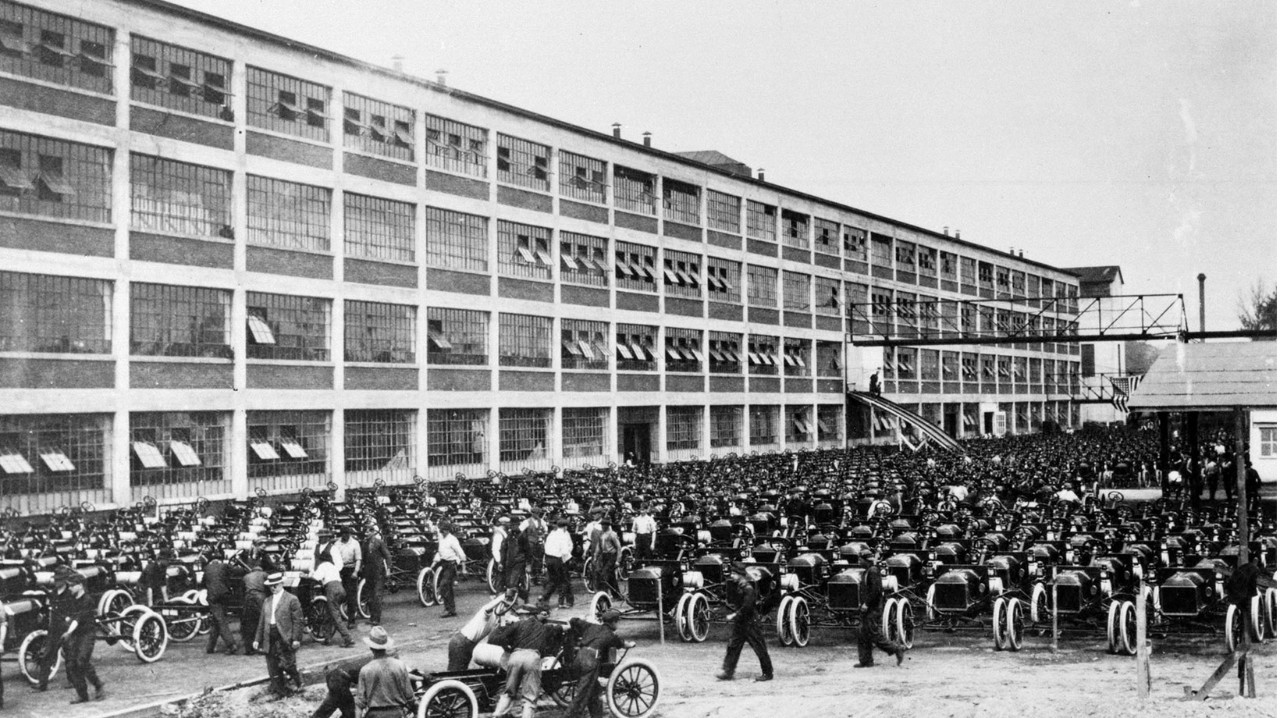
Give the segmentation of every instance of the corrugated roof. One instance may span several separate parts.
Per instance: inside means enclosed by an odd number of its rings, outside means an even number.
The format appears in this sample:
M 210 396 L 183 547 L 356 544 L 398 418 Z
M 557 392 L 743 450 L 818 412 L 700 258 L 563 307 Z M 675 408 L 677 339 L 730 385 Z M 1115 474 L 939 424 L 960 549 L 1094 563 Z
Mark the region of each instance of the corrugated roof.
M 1235 407 L 1254 408 L 1275 408 L 1277 404 L 1276 390 L 1277 342 L 1202 343 L 1177 343 L 1163 350 L 1127 403 L 1132 410 L 1155 411 L 1223 410 Z

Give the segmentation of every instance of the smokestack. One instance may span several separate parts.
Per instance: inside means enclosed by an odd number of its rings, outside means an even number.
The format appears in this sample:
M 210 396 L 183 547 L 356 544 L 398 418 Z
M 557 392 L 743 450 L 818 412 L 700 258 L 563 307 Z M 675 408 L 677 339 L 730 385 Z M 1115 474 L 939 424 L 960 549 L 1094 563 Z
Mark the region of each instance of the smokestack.
M 612 126 L 613 134 L 614 138 L 621 139 L 621 124 L 615 122 Z
M 643 144 L 646 148 L 651 146 L 651 132 L 646 131 L 642 133 L 643 139 Z
M 757 172 L 757 177 L 759 181 L 765 181 L 765 170 L 761 167 Z
M 1015 248 L 1011 246 L 1009 249 L 1009 254 L 1012 256 L 1016 255 Z
M 1018 256 L 1019 258 L 1023 258 L 1024 255 L 1023 250 L 1019 249 L 1018 252 Z
M 942 233 L 946 236 L 950 236 L 949 230 L 949 226 L 944 226 L 942 230 Z
M 394 71 L 402 73 L 403 71 L 403 66 L 404 56 L 400 55 L 395 55 L 391 57 L 392 61 L 392 66 Z
M 1199 288 L 1199 308 L 1200 330 L 1202 332 L 1206 331 L 1205 306 L 1205 285 L 1206 275 L 1200 272 L 1197 277 Z
M 440 69 L 436 71 L 437 80 L 437 84 L 441 86 L 447 86 L 447 77 L 448 71 L 444 69 Z
M 955 228 L 953 236 L 959 240 L 961 236 L 960 230 L 959 228 Z

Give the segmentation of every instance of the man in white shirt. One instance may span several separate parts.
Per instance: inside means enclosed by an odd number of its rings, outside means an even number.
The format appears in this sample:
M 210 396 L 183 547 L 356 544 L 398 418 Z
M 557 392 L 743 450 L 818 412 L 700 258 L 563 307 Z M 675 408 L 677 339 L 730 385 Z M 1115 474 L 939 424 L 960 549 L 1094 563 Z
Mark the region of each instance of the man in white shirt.
M 470 664 L 474 649 L 502 620 L 516 601 L 517 593 L 513 587 L 489 601 L 454 635 L 448 646 L 448 671 L 464 671 Z
M 346 594 L 342 582 L 340 572 L 329 556 L 322 554 L 318 560 L 318 564 L 311 576 L 320 586 L 327 600 L 330 616 L 337 631 L 342 638 L 342 647 L 353 647 L 354 642 L 342 617 L 340 608 L 346 600 Z M 322 642 L 327 644 L 330 640 L 326 637 L 322 637 Z
M 633 520 L 632 530 L 635 534 L 635 541 L 638 559 L 646 559 L 652 554 L 653 541 L 657 528 L 656 521 L 652 515 L 650 505 L 644 504 Z
M 347 628 L 354 628 L 358 614 L 358 600 L 357 589 L 363 557 L 359 542 L 352 537 L 352 529 L 348 526 L 343 526 L 339 531 L 339 540 L 335 542 L 331 551 L 332 560 L 340 572 L 343 588 L 345 592 L 348 612 Z
M 505 588 L 504 581 L 504 571 L 503 558 L 504 544 L 508 537 L 507 530 L 510 523 L 510 518 L 506 516 L 501 516 L 495 522 L 491 536 L 490 549 L 494 568 L 493 595 L 501 594 Z
M 433 566 L 440 565 L 439 587 L 440 599 L 444 605 L 445 610 L 441 617 L 445 618 L 457 616 L 454 593 L 454 583 L 458 566 L 462 565 L 465 560 L 465 554 L 458 540 L 454 534 L 453 524 L 443 521 L 440 526 L 441 535 Z
M 541 603 L 548 603 L 550 597 L 559 591 L 559 608 L 572 607 L 574 602 L 573 592 L 567 565 L 572 556 L 573 543 L 569 530 L 570 522 L 568 518 L 560 518 L 555 529 L 548 535 L 544 548 L 548 579 L 541 599 Z
M 544 509 L 539 506 L 535 506 L 530 509 L 531 516 L 520 524 L 520 529 L 524 536 L 528 547 L 528 555 L 530 580 L 535 583 L 541 579 L 544 555 L 545 540 L 549 531 L 549 525 L 543 517 Z

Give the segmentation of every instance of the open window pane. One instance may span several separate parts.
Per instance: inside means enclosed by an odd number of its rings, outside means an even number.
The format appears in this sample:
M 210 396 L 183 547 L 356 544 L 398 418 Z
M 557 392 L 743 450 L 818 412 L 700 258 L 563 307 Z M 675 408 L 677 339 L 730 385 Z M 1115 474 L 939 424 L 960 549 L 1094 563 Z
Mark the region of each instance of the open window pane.
M 144 468 L 165 468 L 167 465 L 160 451 L 155 445 L 148 442 L 136 441 L 131 444 L 135 455 Z

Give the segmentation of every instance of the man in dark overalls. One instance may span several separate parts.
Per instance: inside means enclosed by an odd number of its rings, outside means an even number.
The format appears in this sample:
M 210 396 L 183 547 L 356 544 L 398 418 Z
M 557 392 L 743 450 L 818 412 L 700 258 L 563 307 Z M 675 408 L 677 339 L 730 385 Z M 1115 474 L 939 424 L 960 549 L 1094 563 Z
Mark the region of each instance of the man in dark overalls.
M 721 673 L 716 676 L 721 680 L 733 680 L 736 666 L 744 644 L 750 644 L 759 659 L 762 673 L 756 677 L 755 681 L 768 681 L 773 679 L 773 668 L 766 644 L 757 621 L 756 605 L 757 591 L 754 582 L 747 574 L 744 563 L 735 561 L 731 565 L 730 574 L 729 597 L 734 606 L 734 612 L 725 617 L 731 626 L 731 634 Z
M 68 608 L 70 622 L 64 634 L 64 648 L 68 677 L 77 692 L 77 698 L 72 700 L 72 705 L 89 701 L 88 684 L 92 683 L 95 689 L 94 700 L 102 700 L 106 695 L 103 683 L 96 674 L 91 662 L 95 639 L 96 617 L 96 604 L 84 588 L 83 578 L 78 576 L 68 581 L 71 598 Z
M 622 640 L 615 633 L 621 614 L 615 610 L 607 610 L 600 616 L 601 624 L 591 623 L 575 617 L 569 620 L 570 628 L 580 637 L 574 663 L 574 673 L 577 677 L 577 685 L 573 700 L 563 718 L 582 718 L 586 712 L 593 718 L 602 718 L 603 711 L 600 699 L 599 664 L 606 658 L 609 649 L 634 647 L 635 642 Z
M 904 656 L 904 648 L 887 640 L 880 629 L 880 619 L 882 615 L 884 599 L 883 594 L 882 575 L 870 552 L 862 553 L 862 562 L 866 570 L 864 574 L 865 587 L 863 593 L 865 600 L 860 607 L 861 623 L 858 636 L 858 645 L 859 661 L 856 667 L 872 667 L 874 659 L 874 648 L 879 648 L 886 653 L 896 656 L 898 666 L 902 663 Z

